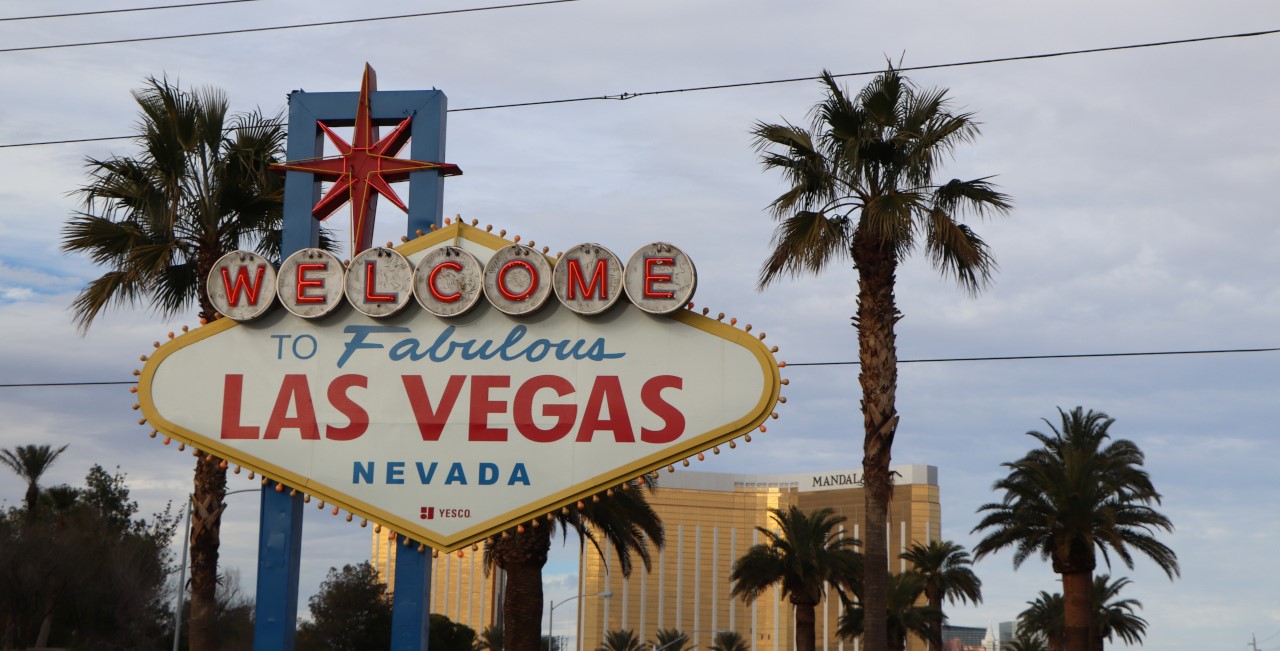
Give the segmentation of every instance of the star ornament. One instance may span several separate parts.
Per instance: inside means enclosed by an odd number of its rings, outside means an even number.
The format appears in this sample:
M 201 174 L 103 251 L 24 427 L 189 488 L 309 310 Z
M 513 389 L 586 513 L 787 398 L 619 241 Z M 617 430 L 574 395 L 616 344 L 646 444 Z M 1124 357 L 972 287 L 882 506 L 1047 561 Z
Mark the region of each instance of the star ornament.
M 376 72 L 366 63 L 362 80 L 351 143 L 346 141 L 321 120 L 316 122 L 337 151 L 339 155 L 281 163 L 272 166 L 273 170 L 307 172 L 333 184 L 311 211 L 317 219 L 323 220 L 350 201 L 351 206 L 353 254 L 371 247 L 377 195 L 383 196 L 406 213 L 409 209 L 392 187 L 392 183 L 408 180 L 410 173 L 423 170 L 437 170 L 441 176 L 460 176 L 462 172 L 458 165 L 396 158 L 411 136 L 410 126 L 413 116 L 405 118 L 385 137 L 379 137 L 379 129 L 371 116 L 370 99 L 376 88 Z

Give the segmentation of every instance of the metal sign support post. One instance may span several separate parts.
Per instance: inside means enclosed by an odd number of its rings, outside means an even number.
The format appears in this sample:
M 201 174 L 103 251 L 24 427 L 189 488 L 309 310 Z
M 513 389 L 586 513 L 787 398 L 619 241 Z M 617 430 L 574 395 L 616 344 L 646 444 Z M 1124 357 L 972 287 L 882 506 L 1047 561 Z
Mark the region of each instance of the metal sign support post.
M 293 651 L 295 643 L 302 523 L 302 495 L 264 489 L 262 496 L 254 649 Z M 374 91 L 370 97 L 371 116 L 376 125 L 393 125 L 413 116 L 410 155 L 416 161 L 443 161 L 447 99 L 442 91 Z M 416 542 L 399 550 L 396 566 L 392 651 L 427 651 L 431 553 L 418 551 Z M 290 94 L 287 156 L 292 162 L 321 156 L 319 120 L 332 127 L 354 124 L 360 93 L 310 93 L 295 91 Z M 319 226 L 311 211 L 320 197 L 321 184 L 314 174 L 289 170 L 286 175 L 281 259 L 301 249 L 318 246 Z M 436 170 L 421 170 L 409 175 L 410 199 L 406 234 L 411 237 L 441 223 L 443 180 Z

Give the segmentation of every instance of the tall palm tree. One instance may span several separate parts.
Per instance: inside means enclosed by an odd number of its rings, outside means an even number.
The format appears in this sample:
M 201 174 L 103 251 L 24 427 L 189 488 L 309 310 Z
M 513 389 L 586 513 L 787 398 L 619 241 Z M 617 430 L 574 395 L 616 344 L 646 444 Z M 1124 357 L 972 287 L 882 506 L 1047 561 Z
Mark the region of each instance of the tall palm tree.
M 1130 579 L 1122 577 L 1112 581 L 1109 575 L 1103 574 L 1093 578 L 1093 602 L 1096 606 L 1096 623 L 1093 646 L 1093 651 L 1103 651 L 1105 641 L 1110 641 L 1116 636 L 1127 645 L 1141 644 L 1148 624 L 1146 620 L 1135 613 L 1135 609 L 1142 609 L 1141 601 L 1129 598 L 1119 599 L 1119 592 L 1131 583 Z
M 834 584 L 844 600 L 843 587 L 857 585 L 863 568 L 861 555 L 854 548 L 860 543 L 855 539 L 838 536 L 838 526 L 847 519 L 827 507 L 807 514 L 794 505 L 786 509 L 769 509 L 777 528 L 776 532 L 763 527 L 756 527 L 767 542 L 754 545 L 734 563 L 730 577 L 732 584 L 731 597 L 739 597 L 750 604 L 769 588 L 778 585 L 781 589 L 781 597 L 788 597 L 795 610 L 795 642 L 797 651 L 815 651 L 815 607 L 822 599 L 826 582 Z
M 596 649 L 596 651 L 643 651 L 644 647 L 642 642 L 633 630 L 629 629 L 619 629 L 607 631 L 602 642 Z
M 68 446 L 64 445 L 56 450 L 49 445 L 25 445 L 10 449 L 0 449 L 0 463 L 9 468 L 27 483 L 27 487 L 24 500 L 27 522 L 35 522 L 40 494 L 38 482 L 53 463 Z
M 735 631 L 729 630 L 716 632 L 710 647 L 711 651 L 750 651 L 750 647 L 747 641 L 743 639 L 742 635 Z
M 1064 642 L 1063 598 L 1060 593 L 1050 594 L 1042 590 L 1035 600 L 1028 602 L 1029 607 L 1018 615 L 1018 626 L 1020 630 L 1036 634 L 1044 638 L 1048 646 L 1048 651 L 1062 651 Z
M 925 591 L 926 577 L 911 570 L 903 573 L 889 575 L 886 628 L 886 646 L 893 651 L 905 651 L 908 634 L 913 634 L 930 644 L 936 643 L 941 647 L 941 624 L 946 620 L 942 611 L 932 606 L 918 604 Z M 847 639 L 852 639 L 861 636 L 866 647 L 870 641 L 869 634 L 865 627 L 866 613 L 861 604 L 847 604 L 844 614 L 840 617 L 837 635 Z
M 185 91 L 165 79 L 148 78 L 145 87 L 133 93 L 140 108 L 136 155 L 87 160 L 89 182 L 79 191 L 85 206 L 64 227 L 62 247 L 66 252 L 83 253 L 109 270 L 84 288 L 73 303 L 74 318 L 83 333 L 106 307 L 147 302 L 161 315 L 172 318 L 197 304 L 203 319 L 219 318 L 205 292 L 205 280 L 219 256 L 254 243 L 279 242 L 268 235 L 280 226 L 283 183 L 268 167 L 281 155 L 285 132 L 281 120 L 256 113 L 229 115 L 228 98 L 220 91 L 209 88 Z M 191 548 L 191 649 L 203 651 L 213 649 L 220 522 L 226 489 L 226 473 L 219 459 L 198 456 L 194 479 Z
M 979 604 L 982 600 L 981 588 L 982 582 L 971 569 L 972 562 L 968 553 L 963 546 L 951 541 L 933 540 L 926 544 L 915 543 L 899 557 L 914 564 L 914 571 L 922 576 L 925 582 L 924 592 L 928 605 L 942 613 L 943 601 Z M 941 619 L 936 624 L 938 628 L 934 637 L 937 642 L 930 642 L 930 651 L 941 651 Z
M 825 70 L 821 76 L 827 97 L 813 108 L 812 129 L 785 124 L 758 123 L 752 131 L 765 168 L 781 171 L 790 187 L 769 206 L 780 222 L 773 239 L 774 249 L 760 270 L 761 289 L 783 276 L 822 272 L 831 264 L 851 260 L 858 276 L 857 326 L 864 423 L 863 464 L 866 507 L 866 594 L 863 605 L 868 611 L 869 651 L 882 651 L 888 576 L 887 519 L 892 486 L 889 464 L 900 414 L 896 411 L 896 323 L 902 316 L 896 307 L 895 280 L 899 264 L 919 245 L 941 275 L 955 279 L 962 288 L 974 294 L 986 284 L 996 264 L 985 242 L 960 219 L 964 214 L 1004 214 L 1011 209 L 1010 199 L 985 179 L 937 181 L 938 168 L 959 144 L 972 141 L 980 132 L 972 114 L 952 111 L 945 89 L 918 89 L 891 67 L 850 97 Z
M 1135 443 L 1124 439 L 1110 440 L 1109 427 L 1115 422 L 1105 414 L 1078 407 L 1067 413 L 1060 409 L 1061 431 L 1047 421 L 1053 435 L 1033 431 L 1028 433 L 1042 445 L 1016 461 L 1002 464 L 1010 470 L 1008 476 L 995 482 L 994 490 L 1005 494 L 1000 502 L 983 505 L 978 511 L 987 513 L 973 530 L 988 532 L 975 548 L 976 558 L 1013 546 L 1015 568 L 1033 553 L 1052 561 L 1053 570 L 1062 576 L 1064 600 L 1064 635 L 1066 651 L 1088 651 L 1093 638 L 1092 577 L 1099 551 L 1109 566 L 1112 553 L 1132 569 L 1135 549 L 1150 558 L 1173 580 L 1180 572 L 1175 552 L 1156 538 L 1156 531 L 1173 531 L 1172 521 L 1151 506 L 1162 502 L 1143 466 L 1145 456 Z
M 547 562 L 553 533 L 558 530 L 566 537 L 570 530 L 576 531 L 583 546 L 589 542 L 603 555 L 599 542 L 603 539 L 616 554 L 622 576 L 630 576 L 633 569 L 633 555 L 639 557 L 647 571 L 651 564 L 650 543 L 659 549 L 666 543 L 662 521 L 647 500 L 646 492 L 657 489 L 657 480 L 653 474 L 623 484 L 626 488 L 609 489 L 603 497 L 598 495 L 579 503 L 576 509 L 565 507 L 537 525 L 527 524 L 492 539 L 485 547 L 484 560 L 486 572 L 496 566 L 507 574 L 503 599 L 504 651 L 536 651 L 540 644 L 540 624 L 543 606 L 542 568 Z

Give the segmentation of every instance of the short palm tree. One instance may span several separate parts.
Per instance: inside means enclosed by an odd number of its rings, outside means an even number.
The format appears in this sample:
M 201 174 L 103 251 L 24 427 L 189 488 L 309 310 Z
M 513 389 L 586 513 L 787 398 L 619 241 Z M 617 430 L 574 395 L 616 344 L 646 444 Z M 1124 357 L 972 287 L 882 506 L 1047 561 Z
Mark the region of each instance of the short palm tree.
M 786 509 L 770 509 L 777 531 L 756 527 L 767 542 L 754 545 L 734 563 L 730 577 L 732 585 L 731 595 L 751 603 L 772 586 L 780 585 L 782 597 L 787 597 L 795 608 L 795 642 L 797 651 L 815 651 L 815 607 L 823 599 L 826 582 L 835 585 L 837 589 L 857 583 L 862 571 L 862 557 L 854 548 L 859 544 L 857 540 L 839 536 L 838 526 L 847 519 L 827 507 L 807 514 L 794 505 Z
M 1103 574 L 1093 578 L 1093 602 L 1096 606 L 1096 614 L 1093 651 L 1102 651 L 1105 642 L 1117 637 L 1127 645 L 1141 645 L 1148 623 L 1145 619 L 1137 615 L 1134 611 L 1142 609 L 1142 604 L 1138 600 L 1129 598 L 1119 599 L 1119 592 L 1132 582 L 1124 577 L 1112 581 L 1109 575 Z
M 913 564 L 915 572 L 921 575 L 925 581 L 924 593 L 928 605 L 942 613 L 943 601 L 979 604 L 982 600 L 981 581 L 971 569 L 972 561 L 964 547 L 952 541 L 933 540 L 926 544 L 916 543 L 899 556 Z M 930 642 L 930 651 L 941 651 L 941 620 L 937 623 L 938 629 L 934 637 L 937 643 Z
M 979 130 L 972 114 L 952 111 L 946 89 L 918 89 L 892 67 L 876 77 L 854 97 L 847 94 L 827 71 L 821 75 L 827 97 L 813 108 L 811 130 L 789 124 L 758 123 L 752 131 L 765 168 L 780 170 L 789 186 L 769 207 L 780 222 L 773 239 L 773 250 L 760 272 L 761 289 L 783 276 L 818 272 L 851 259 L 858 276 L 857 326 L 863 411 L 863 464 L 866 507 L 866 566 L 864 606 L 868 611 L 869 651 L 883 651 L 888 572 L 887 521 L 892 485 L 889 465 L 899 417 L 896 407 L 897 362 L 895 324 L 902 316 L 896 307 L 895 280 L 899 264 L 919 246 L 941 274 L 955 279 L 962 288 L 975 293 L 985 285 L 996 265 L 986 243 L 960 219 L 966 214 L 1004 214 L 1012 208 L 1009 198 L 995 189 L 988 179 L 938 181 L 940 165 L 958 145 L 974 140 Z
M 1045 638 L 1039 634 L 1020 630 L 1012 641 L 1008 642 L 1002 649 L 1002 651 L 1049 651 L 1049 647 L 1046 644 Z
M 643 479 L 624 483 L 627 488 L 610 489 L 605 496 L 597 496 L 579 503 L 578 507 L 561 509 L 545 520 L 520 526 L 515 532 L 507 532 L 490 540 L 485 548 L 484 563 L 487 570 L 497 567 L 506 572 L 506 586 L 503 601 L 504 651 L 536 651 L 539 647 L 543 603 L 542 568 L 546 564 L 553 534 L 558 529 L 564 536 L 571 530 L 577 533 L 583 546 L 590 542 L 601 554 L 600 540 L 605 540 L 618 559 L 617 569 L 626 577 L 633 571 L 633 556 L 639 557 L 647 571 L 651 564 L 650 545 L 661 548 L 666 540 L 660 517 L 648 502 L 646 492 L 657 488 L 657 479 L 650 474 Z
M 602 642 L 596 649 L 596 651 L 644 651 L 644 645 L 634 631 L 630 629 L 620 629 L 607 631 Z
M 64 228 L 62 250 L 85 254 L 108 271 L 82 289 L 71 308 L 82 333 L 110 305 L 133 305 L 145 299 L 158 314 L 171 318 L 197 304 L 203 319 L 219 318 L 205 292 L 205 281 L 216 260 L 227 252 L 258 243 L 279 241 L 268 236 L 280 226 L 283 183 L 268 167 L 281 155 L 285 135 L 281 120 L 254 113 L 230 116 L 227 96 L 213 88 L 185 92 L 167 80 L 148 79 L 146 87 L 133 93 L 141 111 L 136 142 L 140 151 L 136 155 L 87 160 L 89 182 L 80 190 L 85 206 Z M 219 460 L 200 455 L 195 468 L 191 546 L 191 649 L 205 651 L 214 648 L 219 531 L 227 478 Z
M 673 628 L 671 629 L 664 629 L 657 631 L 653 645 L 656 651 L 682 651 L 689 645 L 690 639 L 690 635 L 678 629 Z
M 1064 600 L 1064 638 L 1066 651 L 1088 651 L 1093 638 L 1092 577 L 1099 551 L 1109 566 L 1112 553 L 1132 569 L 1135 549 L 1150 558 L 1173 580 L 1180 572 L 1175 552 L 1156 538 L 1156 531 L 1173 531 L 1172 521 L 1151 506 L 1162 502 L 1143 466 L 1145 456 L 1135 443 L 1122 439 L 1110 440 L 1109 427 L 1115 422 L 1105 414 L 1078 407 L 1067 413 L 1060 410 L 1061 430 L 1048 423 L 1053 435 L 1033 431 L 1028 433 L 1042 445 L 1016 461 L 1004 464 L 1010 474 L 994 483 L 994 491 L 1005 493 L 1001 501 L 979 507 L 986 514 L 973 531 L 988 532 L 974 549 L 977 559 L 1007 547 L 1013 547 L 1015 568 L 1033 553 L 1052 561 L 1053 570 L 1062 576 Z
M 716 632 L 710 647 L 711 651 L 750 651 L 750 647 L 747 641 L 736 631 L 727 630 Z
M 499 625 L 486 627 L 477 637 L 473 644 L 473 651 L 504 651 L 503 639 L 504 637 L 503 627 Z
M 905 651 L 908 634 L 913 634 L 930 644 L 936 643 L 941 647 L 941 625 L 945 620 L 943 612 L 931 606 L 918 604 L 925 591 L 926 580 L 924 576 L 912 571 L 890 575 L 888 586 L 887 634 L 886 647 L 893 651 Z M 865 626 L 865 612 L 860 604 L 849 604 L 840 619 L 837 634 L 846 639 L 862 637 L 865 649 L 870 638 Z
M 25 512 L 28 522 L 33 522 L 36 518 L 40 494 L 38 482 L 58 457 L 69 446 L 65 445 L 56 449 L 49 445 L 25 445 L 10 449 L 0 450 L 0 463 L 9 468 L 27 483 L 26 493 L 24 498 Z
M 1018 626 L 1020 630 L 1036 634 L 1045 640 L 1049 651 L 1062 651 L 1064 642 L 1063 598 L 1060 593 L 1050 594 L 1042 590 L 1035 600 L 1028 602 L 1029 607 L 1018 615 Z

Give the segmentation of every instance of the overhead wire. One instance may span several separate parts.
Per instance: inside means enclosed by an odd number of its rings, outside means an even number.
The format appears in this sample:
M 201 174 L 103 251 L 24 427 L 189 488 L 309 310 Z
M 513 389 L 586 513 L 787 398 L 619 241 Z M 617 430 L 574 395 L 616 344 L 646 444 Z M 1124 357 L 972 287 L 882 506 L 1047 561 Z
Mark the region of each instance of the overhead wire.
M 971 357 L 925 358 L 898 360 L 898 364 L 921 363 L 942 363 L 994 361 L 1085 359 L 1163 356 L 1174 356 L 1276 352 L 1280 352 L 1280 346 L 1266 348 L 1243 348 L 1198 350 L 1068 354 L 991 356 Z M 131 385 L 138 381 L 125 381 L 53 382 L 0 383 L 0 389 L 9 388 L 32 388 Z M 829 361 L 825 362 L 808 362 L 786 363 L 786 368 L 801 367 L 851 365 L 860 365 L 859 361 Z
M 190 3 L 128 8 L 98 10 L 29 16 L 7 17 L 0 17 L 0 22 L 6 22 L 88 16 L 140 12 L 162 10 L 196 8 L 209 6 L 233 4 L 260 1 L 258 0 L 208 0 L 210 1 Z
M 416 18 L 445 15 L 470 13 L 578 2 L 582 0 L 539 0 L 533 2 L 424 12 L 386 16 L 346 19 L 305 23 L 191 33 L 82 42 L 6 48 L 0 48 L 0 53 L 8 53 L 84 47 L 182 39 L 287 30 Z
M 1134 44 L 1023 55 L 901 67 L 900 71 L 918 71 L 1054 58 L 1060 57 L 1205 42 L 1229 39 L 1248 38 L 1280 34 L 1280 29 L 1268 30 Z M 769 80 L 709 85 L 650 91 L 633 92 L 498 104 L 449 109 L 448 113 L 453 113 L 518 108 L 593 101 L 618 100 L 627 100 L 639 97 L 740 88 L 819 80 L 819 76 L 804 76 Z M 102 137 L 79 138 L 0 144 L 1 149 L 83 143 L 130 139 L 135 136 L 106 136 Z M 866 70 L 862 71 L 832 74 L 837 78 L 877 75 L 882 70 Z M 564 2 L 575 2 L 580 0 L 548 0 L 537 4 L 548 4 Z M 518 7 L 530 5 L 505 5 L 486 8 Z

